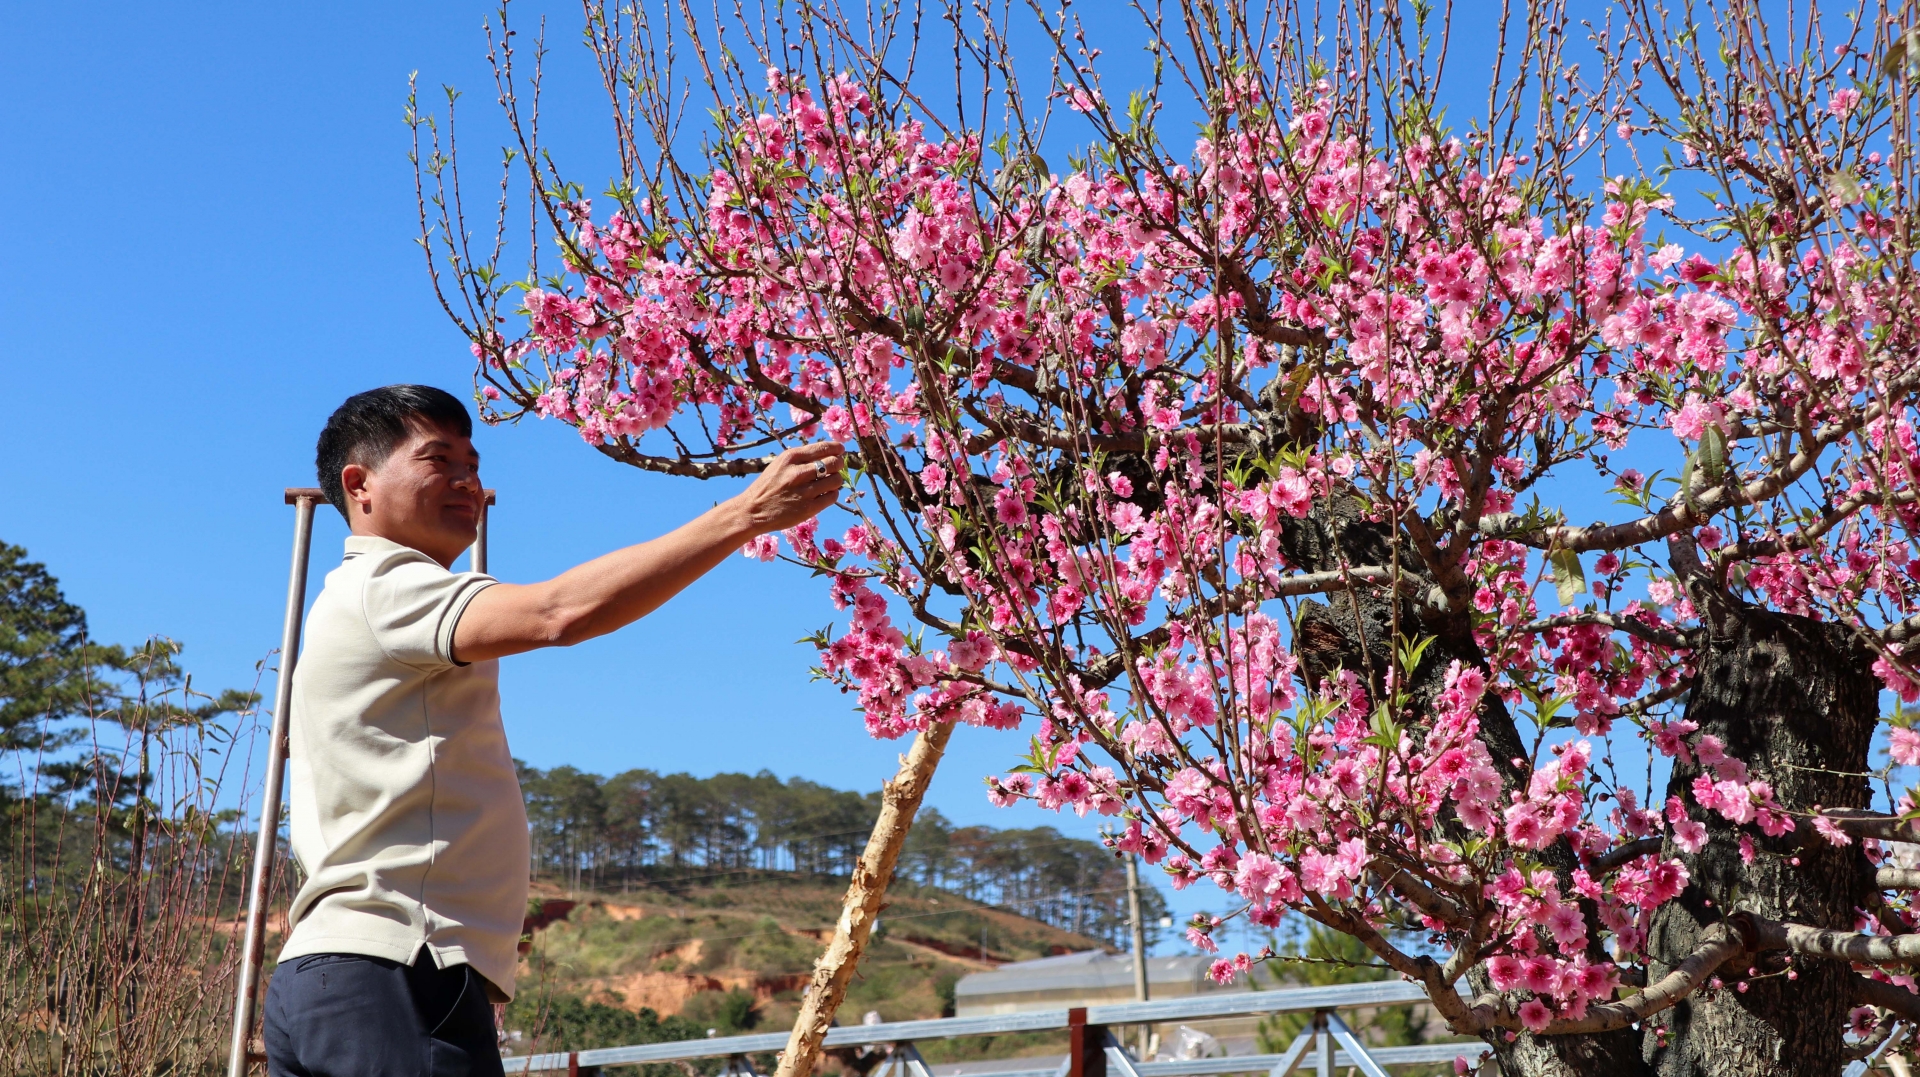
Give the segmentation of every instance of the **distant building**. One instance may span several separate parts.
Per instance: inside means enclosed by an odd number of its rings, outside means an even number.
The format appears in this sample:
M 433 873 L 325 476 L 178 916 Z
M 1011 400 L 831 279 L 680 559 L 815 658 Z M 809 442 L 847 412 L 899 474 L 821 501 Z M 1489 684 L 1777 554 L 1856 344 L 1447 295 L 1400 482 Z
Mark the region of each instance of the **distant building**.
M 1131 956 L 1093 950 L 1005 964 L 992 971 L 971 973 L 958 981 L 955 989 L 956 1015 L 961 1017 L 980 1016 L 1134 1001 L 1135 989 Z M 1146 964 L 1151 999 L 1181 998 L 1205 992 L 1247 990 L 1242 984 L 1223 988 L 1205 976 L 1212 959 L 1202 955 L 1149 958 Z
M 1006 964 L 992 971 L 972 973 L 959 980 L 955 988 L 956 1017 L 971 1017 L 1128 1002 L 1136 999 L 1131 954 L 1111 954 L 1094 950 Z M 1205 975 L 1213 959 L 1202 955 L 1149 958 L 1146 964 L 1150 999 L 1160 1000 L 1249 990 L 1244 982 L 1225 986 L 1214 983 Z M 1223 1039 L 1251 1038 L 1258 1019 L 1241 1017 L 1184 1022 Z M 1170 1043 L 1178 1025 L 1155 1026 L 1154 1030 Z

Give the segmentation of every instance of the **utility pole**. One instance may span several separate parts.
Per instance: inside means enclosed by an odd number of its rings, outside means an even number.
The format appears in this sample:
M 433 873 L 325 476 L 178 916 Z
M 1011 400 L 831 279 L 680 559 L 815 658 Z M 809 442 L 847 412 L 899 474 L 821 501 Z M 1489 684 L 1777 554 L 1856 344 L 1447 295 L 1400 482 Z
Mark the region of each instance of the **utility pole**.
M 1137 857 L 1129 854 L 1126 859 L 1127 887 L 1132 946 L 1132 959 L 1136 1001 L 1149 1001 L 1149 987 L 1146 964 L 1144 923 L 1141 914 Z M 1145 1062 L 1150 1041 L 1150 1025 L 1141 1025 L 1138 1058 Z

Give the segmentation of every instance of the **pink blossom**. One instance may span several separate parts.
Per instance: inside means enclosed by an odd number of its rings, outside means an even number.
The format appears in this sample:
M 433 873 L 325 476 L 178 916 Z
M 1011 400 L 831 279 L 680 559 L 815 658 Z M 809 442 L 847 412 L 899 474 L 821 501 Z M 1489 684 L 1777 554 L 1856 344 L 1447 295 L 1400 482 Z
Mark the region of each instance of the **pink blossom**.
M 1920 730 L 1909 728 L 1894 728 L 1889 735 L 1889 755 L 1893 762 L 1902 765 L 1920 765 Z
M 1584 917 L 1576 905 L 1570 904 L 1560 904 L 1549 912 L 1546 924 L 1556 943 L 1564 952 L 1575 952 L 1584 947 L 1586 939 L 1586 926 Z
M 1658 906 L 1679 895 L 1689 880 L 1689 875 L 1683 864 L 1676 859 L 1654 863 L 1648 870 L 1641 905 L 1649 908 Z
M 1714 426 L 1720 423 L 1723 409 L 1718 405 L 1707 403 L 1698 393 L 1689 393 L 1682 407 L 1671 415 L 1669 422 L 1676 436 L 1684 440 L 1698 440 L 1709 426 Z
M 1241 859 L 1235 873 L 1235 889 L 1244 897 L 1251 899 L 1263 897 L 1272 893 L 1279 885 L 1283 868 L 1270 857 L 1262 853 L 1251 853 Z
M 1853 838 L 1844 832 L 1831 818 L 1823 815 L 1817 815 L 1812 819 L 1812 824 L 1815 831 L 1830 844 L 1836 846 L 1844 846 L 1852 844 Z
M 748 541 L 740 550 L 744 556 L 764 562 L 769 562 L 775 559 L 778 554 L 778 537 L 770 533 L 758 536 Z
M 1522 962 L 1519 958 L 1509 955 L 1498 955 L 1487 961 L 1487 968 L 1490 979 L 1496 990 L 1505 991 L 1512 990 L 1520 985 L 1523 974 Z
M 1690 818 L 1680 797 L 1669 797 L 1666 806 L 1667 817 L 1672 825 L 1675 844 L 1688 853 L 1698 853 L 1706 844 L 1708 837 L 1705 825 Z M 1702 737 L 1702 743 L 1713 739 L 1708 737 Z
M 1549 844 L 1557 835 L 1538 805 L 1528 802 L 1524 802 L 1511 807 L 1505 814 L 1505 835 L 1509 841 L 1524 848 L 1537 849 Z
M 1542 994 L 1553 993 L 1558 980 L 1559 970 L 1554 960 L 1543 955 L 1538 955 L 1522 961 L 1521 978 L 1522 985 L 1531 991 Z

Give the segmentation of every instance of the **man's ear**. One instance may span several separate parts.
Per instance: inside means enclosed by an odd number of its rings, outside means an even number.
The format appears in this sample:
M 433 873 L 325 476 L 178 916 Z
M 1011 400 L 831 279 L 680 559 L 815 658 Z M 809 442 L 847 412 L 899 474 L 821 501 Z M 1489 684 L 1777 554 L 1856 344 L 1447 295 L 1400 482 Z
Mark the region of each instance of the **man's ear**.
M 374 469 L 361 464 L 349 463 L 342 468 L 341 481 L 343 492 L 349 503 L 355 505 L 362 514 L 371 514 L 372 494 L 368 485 Z

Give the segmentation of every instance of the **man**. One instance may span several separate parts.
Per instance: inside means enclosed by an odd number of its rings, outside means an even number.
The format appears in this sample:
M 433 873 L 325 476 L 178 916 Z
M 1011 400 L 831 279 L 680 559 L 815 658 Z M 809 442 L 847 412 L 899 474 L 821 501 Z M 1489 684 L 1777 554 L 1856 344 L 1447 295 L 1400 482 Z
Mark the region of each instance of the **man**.
M 450 567 L 475 538 L 484 499 L 469 414 L 461 401 L 438 389 L 400 384 L 352 396 L 329 419 L 317 445 L 319 482 L 353 532 L 307 618 L 306 643 L 291 686 L 291 842 L 307 878 L 289 910 L 292 928 L 267 991 L 264 1033 L 273 1077 L 397 1077 L 501 1074 L 491 1003 L 511 997 L 530 872 L 525 809 L 500 718 L 496 659 L 541 647 L 569 645 L 619 629 L 655 609 L 752 537 L 798 524 L 832 503 L 842 483 L 842 447 L 822 442 L 785 451 L 743 492 L 663 537 L 605 555 L 543 583 L 516 586 Z

